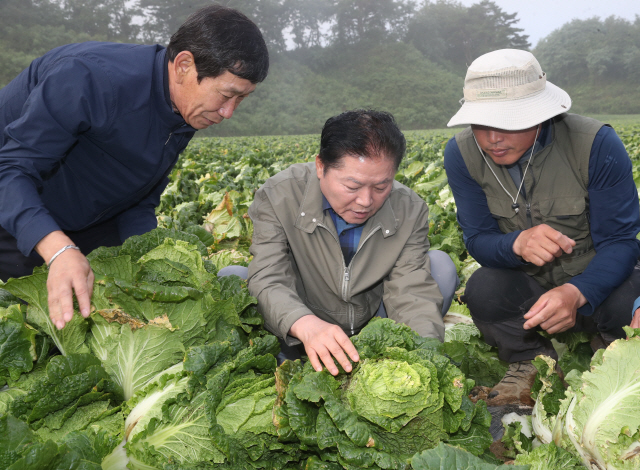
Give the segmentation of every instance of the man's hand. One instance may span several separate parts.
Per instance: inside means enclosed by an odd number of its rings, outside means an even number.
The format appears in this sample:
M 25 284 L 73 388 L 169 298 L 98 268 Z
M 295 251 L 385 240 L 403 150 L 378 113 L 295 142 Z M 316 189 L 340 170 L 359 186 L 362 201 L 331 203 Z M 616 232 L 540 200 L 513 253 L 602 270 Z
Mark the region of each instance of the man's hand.
M 516 239 L 513 245 L 513 249 L 514 253 L 526 261 L 541 266 L 552 261 L 564 253 L 571 253 L 576 242 L 558 231 L 545 224 L 542 224 L 523 231 Z
M 338 369 L 333 361 L 334 357 L 346 372 L 352 372 L 351 364 L 345 353 L 346 352 L 354 363 L 359 361 L 359 355 L 349 338 L 339 326 L 331 324 L 320 319 L 313 315 L 306 315 L 295 322 L 290 329 L 289 334 L 299 339 L 303 344 L 310 361 L 316 371 L 322 371 L 321 360 L 332 375 L 338 375 Z
M 50 267 L 47 280 L 48 304 L 50 317 L 53 323 L 58 329 L 62 329 L 73 317 L 74 310 L 73 303 L 73 294 L 75 293 L 81 313 L 86 319 L 90 313 L 90 301 L 93 287 L 94 275 L 87 259 L 79 250 L 67 249 L 57 257 Z M 36 245 L 36 250 L 47 263 L 58 250 L 64 246 L 75 244 L 62 231 L 55 231 L 46 236 Z
M 552 334 L 565 331 L 574 326 L 576 321 L 577 309 L 587 303 L 587 301 L 578 288 L 571 284 L 565 284 L 550 290 L 541 296 L 538 300 L 523 317 L 527 320 L 524 325 L 524 329 L 529 329 L 539 325 L 543 329 L 548 333 Z
M 631 328 L 640 328 L 640 308 L 636 309 L 636 310 L 630 325 Z

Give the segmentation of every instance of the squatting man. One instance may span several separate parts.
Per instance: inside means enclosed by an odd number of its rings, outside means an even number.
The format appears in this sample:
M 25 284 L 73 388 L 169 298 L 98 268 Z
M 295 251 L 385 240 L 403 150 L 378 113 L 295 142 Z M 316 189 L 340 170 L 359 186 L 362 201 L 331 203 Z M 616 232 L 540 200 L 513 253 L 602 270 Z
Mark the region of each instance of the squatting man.
M 372 110 L 357 110 L 343 113 L 326 121 L 321 134 L 319 153 L 314 162 L 295 164 L 271 178 L 257 191 L 249 212 L 254 228 L 251 250 L 253 257 L 248 270 L 249 292 L 258 299 L 258 308 L 265 320 L 265 328 L 280 338 L 283 358 L 298 358 L 304 351 L 317 371 L 324 365 L 334 375 L 338 373 L 334 359 L 347 371 L 351 371 L 350 360 L 358 362 L 358 354 L 348 337 L 357 333 L 374 316 L 385 316 L 409 326 L 421 336 L 443 339 L 444 329 L 442 317 L 450 305 L 458 280 L 454 264 L 446 253 L 429 249 L 429 226 L 427 205 L 417 194 L 394 179 L 406 147 L 405 139 L 390 114 Z
M 635 238 L 640 230 L 640 210 L 629 157 L 622 142 L 612 128 L 593 119 L 568 113 L 572 102 L 566 92 L 550 82 L 532 53 L 504 48 L 478 57 L 469 67 L 464 81 L 464 102 L 448 126 L 470 125 L 447 143 L 444 160 L 447 174 L 457 207 L 457 216 L 468 252 L 483 266 L 469 278 L 463 298 L 486 342 L 498 348 L 500 358 L 511 364 L 505 376 L 489 395 L 491 405 L 515 402 L 530 403 L 530 389 L 537 371 L 530 361 L 541 353 L 558 359 L 550 340 L 538 332 L 588 331 L 597 335 L 591 345 L 596 349 L 625 336 L 622 327 L 631 323 L 632 306 L 640 291 L 640 242 Z M 631 326 L 640 327 L 640 316 L 636 315 Z

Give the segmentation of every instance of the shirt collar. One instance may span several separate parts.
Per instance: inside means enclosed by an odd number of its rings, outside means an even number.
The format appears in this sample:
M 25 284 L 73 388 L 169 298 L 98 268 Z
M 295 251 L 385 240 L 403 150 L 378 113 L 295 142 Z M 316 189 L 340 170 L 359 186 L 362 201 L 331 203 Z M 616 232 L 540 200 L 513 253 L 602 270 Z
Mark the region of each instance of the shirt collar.
M 155 97 L 156 105 L 159 111 L 160 118 L 176 133 L 189 132 L 194 132 L 197 130 L 187 124 L 181 115 L 174 111 L 171 101 L 169 86 L 168 57 L 166 49 L 162 48 L 157 52 L 155 67 L 155 77 L 157 77 L 157 84 L 155 90 Z
M 335 212 L 326 198 L 323 193 L 322 197 L 323 203 L 323 211 L 329 210 L 332 218 L 334 222 L 335 227 L 339 235 L 343 231 L 358 227 L 365 226 L 366 221 L 361 224 L 349 223 L 344 220 L 341 216 Z
M 324 195 L 323 193 L 322 196 L 322 210 L 325 211 L 332 208 L 330 204 Z

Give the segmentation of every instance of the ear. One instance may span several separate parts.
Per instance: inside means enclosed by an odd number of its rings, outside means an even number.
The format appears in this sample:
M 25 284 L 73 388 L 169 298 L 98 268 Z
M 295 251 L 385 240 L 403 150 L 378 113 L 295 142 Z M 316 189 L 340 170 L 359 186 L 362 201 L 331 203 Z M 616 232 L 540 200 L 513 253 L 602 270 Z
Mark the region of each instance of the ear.
M 188 51 L 182 51 L 178 53 L 171 65 L 173 68 L 177 83 L 182 83 L 185 77 L 187 77 L 190 72 L 195 72 L 195 61 L 194 57 L 192 53 Z
M 324 174 L 324 166 L 319 156 L 320 155 L 316 155 L 315 162 L 316 166 L 316 170 L 318 179 L 321 179 Z

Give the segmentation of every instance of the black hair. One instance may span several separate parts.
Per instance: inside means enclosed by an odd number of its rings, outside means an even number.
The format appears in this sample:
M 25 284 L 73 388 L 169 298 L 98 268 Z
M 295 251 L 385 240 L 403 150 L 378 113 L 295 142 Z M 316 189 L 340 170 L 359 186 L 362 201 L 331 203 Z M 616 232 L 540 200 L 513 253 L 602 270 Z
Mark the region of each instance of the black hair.
M 395 120 L 390 113 L 372 110 L 352 110 L 330 118 L 326 122 L 322 130 L 319 157 L 324 167 L 325 172 L 330 168 L 338 168 L 342 166 L 342 158 L 346 156 L 353 156 L 369 158 L 380 157 L 393 159 L 396 171 L 406 151 L 406 141 Z
M 168 59 L 172 62 L 181 51 L 188 51 L 193 54 L 198 75 L 198 82 L 207 77 L 215 78 L 227 71 L 254 84 L 261 82 L 267 77 L 269 66 L 269 55 L 262 33 L 252 21 L 239 11 L 219 5 L 208 5 L 192 14 L 171 37 L 167 50 Z

